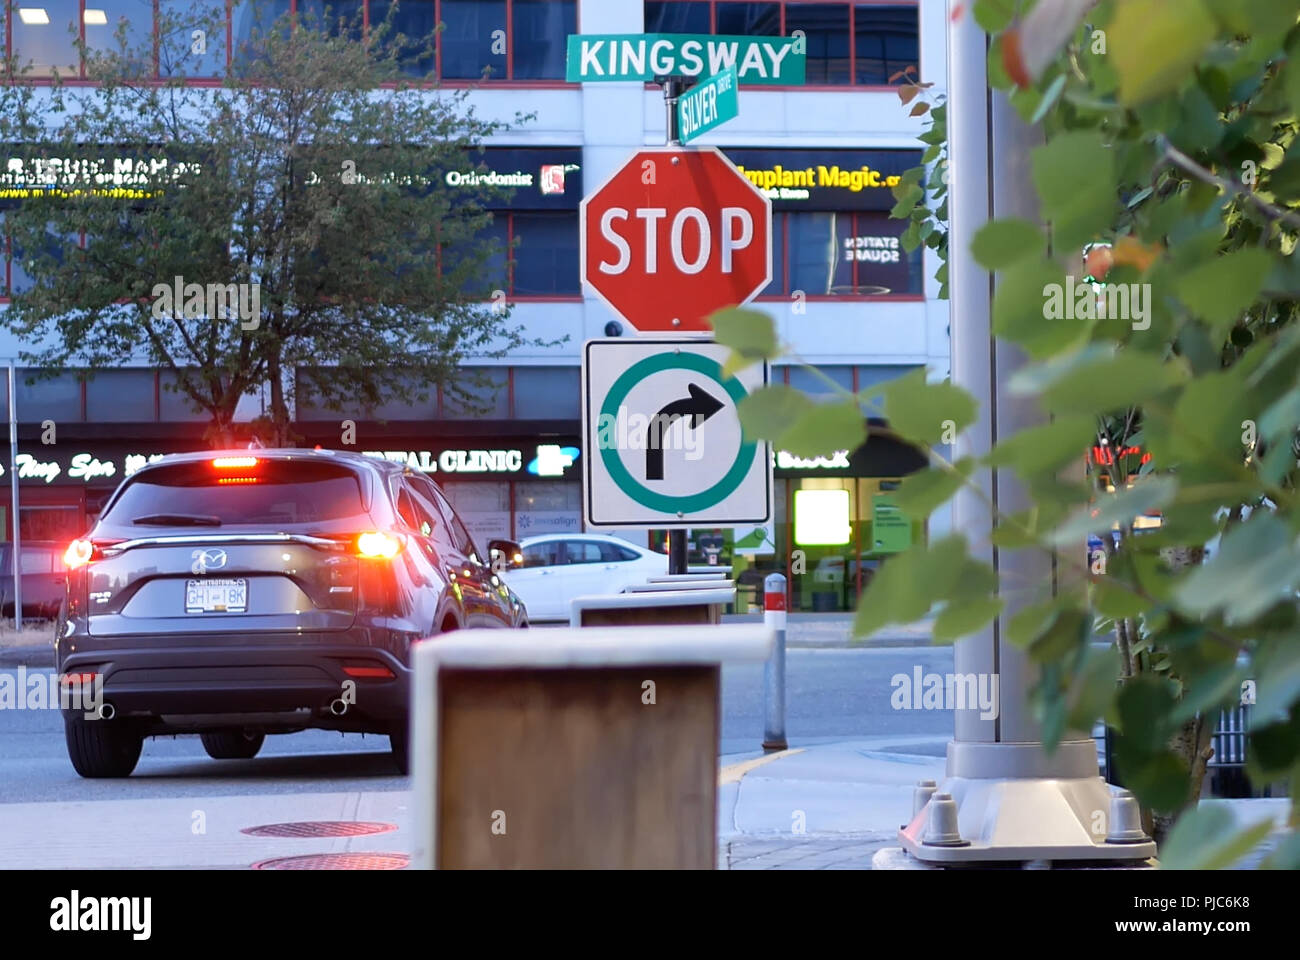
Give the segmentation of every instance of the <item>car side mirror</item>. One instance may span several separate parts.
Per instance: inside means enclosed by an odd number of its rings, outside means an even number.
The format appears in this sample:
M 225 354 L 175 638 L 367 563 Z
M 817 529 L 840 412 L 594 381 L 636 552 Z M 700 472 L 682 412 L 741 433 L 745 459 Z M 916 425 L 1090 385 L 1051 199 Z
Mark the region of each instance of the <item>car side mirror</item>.
M 515 541 L 503 539 L 494 539 L 489 541 L 488 548 L 490 566 L 495 570 L 522 566 L 523 562 L 522 547 Z

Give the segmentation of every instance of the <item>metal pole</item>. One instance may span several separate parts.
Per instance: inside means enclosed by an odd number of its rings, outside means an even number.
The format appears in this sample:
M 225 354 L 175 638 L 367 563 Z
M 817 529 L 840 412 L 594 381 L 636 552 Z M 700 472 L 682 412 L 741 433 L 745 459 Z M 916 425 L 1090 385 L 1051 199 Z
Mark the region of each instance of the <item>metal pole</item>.
M 688 552 L 687 548 L 688 530 L 670 530 L 668 535 L 669 547 L 669 574 L 688 574 Z
M 766 576 L 764 583 L 764 623 L 775 632 L 775 641 L 772 653 L 764 668 L 764 702 L 765 728 L 763 746 L 764 750 L 785 750 L 788 746 L 785 730 L 785 685 L 786 621 L 786 577 L 779 572 Z
M 670 76 L 662 79 L 662 83 L 666 109 L 666 146 L 681 146 L 680 133 L 678 128 L 676 108 L 679 96 L 685 91 L 684 78 L 675 76 Z
M 19 484 L 17 459 L 18 453 L 18 440 L 16 406 L 15 366 L 11 360 L 8 366 L 8 395 L 10 442 L 10 471 L 12 498 L 12 547 L 14 587 L 14 609 L 15 631 L 22 631 L 22 606 L 19 496 Z

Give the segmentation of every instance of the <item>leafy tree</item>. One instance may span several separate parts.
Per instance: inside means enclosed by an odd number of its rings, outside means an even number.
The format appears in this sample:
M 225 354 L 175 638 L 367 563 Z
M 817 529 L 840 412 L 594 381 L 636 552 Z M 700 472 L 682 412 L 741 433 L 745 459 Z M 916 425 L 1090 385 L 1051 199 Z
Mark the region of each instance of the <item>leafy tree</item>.
M 1239 703 L 1244 680 L 1257 684 L 1248 773 L 1253 783 L 1300 782 L 1300 505 L 1296 487 L 1300 428 L 1300 269 L 1292 255 L 1300 232 L 1300 3 L 1295 0 L 977 0 L 965 9 L 991 35 L 990 76 L 1025 121 L 1042 125 L 1047 140 L 1031 156 L 1033 182 L 1049 232 L 1023 220 L 995 220 L 974 237 L 972 254 L 997 277 L 993 322 L 996 336 L 1023 349 L 1031 361 L 1009 383 L 1014 392 L 1035 399 L 1050 421 L 1001 440 L 982 465 L 1013 469 L 1033 496 L 1031 510 L 997 517 L 990 535 L 1000 547 L 1032 549 L 1077 573 L 1055 597 L 1043 591 L 1010 620 L 1009 634 L 1041 668 L 1034 699 L 1049 750 L 1068 729 L 1086 729 L 1101 715 L 1118 732 L 1116 767 L 1143 804 L 1167 862 L 1185 866 L 1227 866 L 1252 847 L 1268 827 L 1234 833 L 1222 810 L 1196 809 L 1214 717 Z M 856 613 L 857 634 L 936 612 L 935 640 L 951 640 L 987 626 L 1019 584 L 1002 583 L 955 535 L 896 556 L 873 580 Z M 935 450 L 944 420 L 959 431 L 974 421 L 976 401 L 952 383 L 928 383 L 919 371 L 878 388 L 892 430 L 928 453 L 934 466 L 905 480 L 899 502 L 915 515 L 927 515 L 967 483 L 976 462 L 947 463 Z M 741 410 L 751 434 L 821 454 L 861 442 L 863 397 L 843 396 L 822 408 L 787 387 L 760 391 Z M 750 310 L 718 316 L 716 332 L 741 358 L 780 354 L 769 319 Z M 932 167 L 900 185 L 897 215 L 931 227 L 924 240 L 943 230 Z M 1266 863 L 1300 867 L 1300 840 L 1293 831 Z M 1069 276 L 1085 309 L 1062 315 L 1052 301 Z M 1150 297 L 1143 318 L 1117 297 L 1120 287 Z M 1106 448 L 1087 479 L 1071 468 L 1094 446 Z M 1090 533 L 1110 545 L 1090 570 L 1083 545 Z M 1142 516 L 1160 515 L 1158 529 L 1137 530 Z M 1105 278 L 1099 294 L 1086 277 Z M 1093 641 L 1115 638 L 1103 653 Z
M 446 187 L 443 173 L 478 166 L 477 146 L 504 126 L 478 117 L 459 93 L 407 81 L 398 59 L 434 39 L 396 36 L 385 22 L 363 43 L 359 21 L 279 19 L 258 31 L 237 51 L 233 71 L 216 88 L 185 85 L 194 68 L 194 30 L 224 38 L 224 23 L 196 10 L 177 14 L 169 3 L 160 8 L 158 60 L 166 80 L 154 81 L 153 38 L 132 49 L 123 21 L 109 49 L 83 50 L 94 86 L 33 86 L 20 63 L 9 62 L 9 83 L 0 89 L 0 142 L 8 143 L 23 185 L 39 188 L 6 213 L 5 226 L 32 285 L 17 292 L 2 322 L 32 347 L 22 357 L 49 376 L 67 368 L 96 370 L 135 361 L 155 365 L 171 375 L 166 383 L 211 417 L 210 441 L 230 443 L 238 400 L 265 387 L 270 401 L 262 430 L 270 444 L 290 444 L 296 369 L 319 370 L 306 381 L 312 402 L 357 418 L 382 401 L 423 399 L 440 385 L 472 407 L 475 382 L 454 375 L 466 356 L 496 357 L 529 341 L 510 322 L 499 279 L 506 252 L 484 234 L 493 187 Z M 220 301 L 194 300 L 184 287 L 192 283 L 242 293 L 245 316 L 222 316 Z M 114 164 L 125 160 L 144 176 L 113 179 Z M 184 302 L 171 303 L 178 276 Z

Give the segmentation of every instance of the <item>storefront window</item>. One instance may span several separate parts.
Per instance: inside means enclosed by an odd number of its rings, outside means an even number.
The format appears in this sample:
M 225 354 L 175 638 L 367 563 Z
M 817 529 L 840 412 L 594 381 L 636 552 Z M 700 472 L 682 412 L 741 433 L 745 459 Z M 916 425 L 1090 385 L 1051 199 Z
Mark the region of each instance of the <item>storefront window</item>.
M 183 422 L 196 423 L 210 421 L 210 414 L 206 411 L 195 409 L 193 402 L 187 395 L 174 389 L 176 382 L 175 374 L 169 371 L 162 371 L 159 375 L 160 379 L 159 400 L 160 420 L 166 422 Z
M 36 370 L 19 370 L 16 385 L 16 406 L 19 419 L 41 421 L 47 419 L 57 421 L 80 421 L 82 417 L 82 398 L 81 381 L 76 373 L 62 373 L 50 378 L 36 378 Z
M 125 38 L 126 51 L 148 75 L 152 75 L 153 54 L 151 48 L 151 39 L 153 19 L 153 0 L 86 0 L 84 13 L 86 45 L 93 50 L 116 53 L 119 48 L 117 37 L 120 24 L 126 23 Z
M 789 234 L 789 281 L 791 290 L 800 290 L 809 295 L 820 296 L 849 293 L 853 288 L 852 265 L 844 256 L 844 240 L 851 236 L 851 218 L 833 213 L 803 213 L 788 215 L 787 226 Z
M 152 422 L 155 418 L 155 372 L 150 369 L 117 369 L 97 372 L 86 384 L 86 398 L 87 420 L 94 422 Z
M 515 531 L 518 538 L 554 533 L 579 532 L 582 524 L 581 485 L 579 481 L 551 481 L 521 482 L 515 484 Z
M 800 4 L 786 5 L 786 34 L 791 35 L 796 30 L 803 30 L 807 37 L 806 84 L 848 84 L 850 80 L 849 37 L 849 7 L 843 4 Z
M 504 367 L 462 367 L 464 375 L 456 383 L 456 387 L 444 388 L 442 416 L 447 419 L 504 419 L 509 417 L 509 401 L 508 370 Z M 464 398 L 457 396 L 456 388 L 469 395 Z
M 485 551 L 489 539 L 510 538 L 510 498 L 508 481 L 472 481 L 442 482 L 441 487 L 451 505 L 465 524 L 479 551 Z
M 79 505 L 20 506 L 20 537 L 23 542 L 40 541 L 68 542 L 82 534 L 81 511 Z M 24 547 L 22 551 L 22 573 L 43 573 L 52 571 L 43 568 L 50 559 L 50 551 Z
M 277 23 L 287 30 L 287 21 L 280 20 L 290 12 L 290 0 L 262 0 L 258 3 L 242 2 L 232 5 L 231 33 L 233 46 L 231 70 L 241 76 L 256 76 L 264 38 Z

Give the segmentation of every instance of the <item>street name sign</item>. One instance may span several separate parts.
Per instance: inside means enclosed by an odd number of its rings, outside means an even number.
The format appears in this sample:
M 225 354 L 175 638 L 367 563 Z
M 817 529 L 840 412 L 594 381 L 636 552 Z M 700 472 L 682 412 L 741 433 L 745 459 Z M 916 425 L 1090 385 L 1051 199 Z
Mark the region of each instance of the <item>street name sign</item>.
M 736 405 L 768 382 L 767 364 L 758 362 L 728 377 L 722 370 L 730 350 L 713 342 L 699 339 L 612 338 L 588 341 L 584 347 L 582 367 L 584 450 L 592 452 L 585 458 L 584 513 L 588 526 L 648 526 L 662 529 L 763 524 L 770 519 L 772 496 L 772 458 L 768 444 L 744 438 Z
M 716 75 L 732 66 L 736 67 L 738 83 L 776 85 L 802 85 L 805 81 L 806 59 L 806 37 L 759 37 L 716 35 L 664 34 L 611 35 L 573 34 L 567 40 L 566 80 L 571 83 L 590 82 L 652 82 L 657 77 L 675 76 L 696 77 Z
M 738 116 L 739 110 L 736 70 L 733 66 L 716 75 L 702 81 L 679 97 L 677 104 L 678 129 L 681 141 L 685 143 Z
M 706 318 L 717 309 L 749 302 L 771 279 L 771 202 L 716 148 L 663 147 L 639 150 L 617 171 L 580 204 L 580 278 L 639 332 L 710 333 Z

